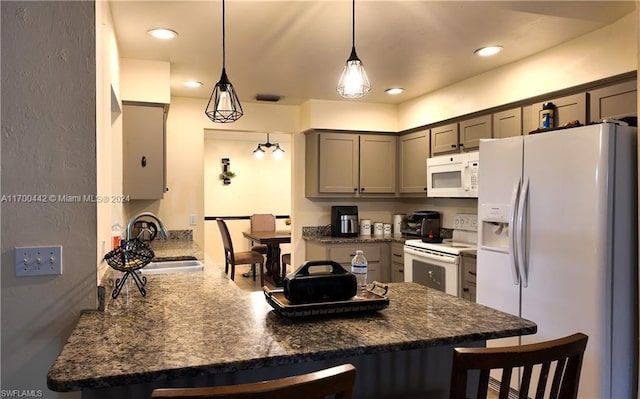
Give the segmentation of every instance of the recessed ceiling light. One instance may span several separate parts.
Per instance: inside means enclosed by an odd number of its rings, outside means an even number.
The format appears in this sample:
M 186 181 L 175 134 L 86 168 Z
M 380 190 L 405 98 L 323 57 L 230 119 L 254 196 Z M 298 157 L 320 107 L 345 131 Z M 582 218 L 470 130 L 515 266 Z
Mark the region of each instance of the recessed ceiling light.
M 184 85 L 191 88 L 197 88 L 203 86 L 203 83 L 198 81 L 193 80 L 189 80 L 184 82 Z
M 178 36 L 178 33 L 170 29 L 164 28 L 158 28 L 147 31 L 147 33 L 155 38 L 159 39 L 166 40 L 172 39 Z
M 385 92 L 391 95 L 396 95 L 401 93 L 405 90 L 402 88 L 388 88 L 390 89 L 386 89 Z
M 477 55 L 482 56 L 491 56 L 496 54 L 503 50 L 503 46 L 499 46 L 495 45 L 497 46 L 491 46 L 483 47 L 478 49 L 473 52 Z

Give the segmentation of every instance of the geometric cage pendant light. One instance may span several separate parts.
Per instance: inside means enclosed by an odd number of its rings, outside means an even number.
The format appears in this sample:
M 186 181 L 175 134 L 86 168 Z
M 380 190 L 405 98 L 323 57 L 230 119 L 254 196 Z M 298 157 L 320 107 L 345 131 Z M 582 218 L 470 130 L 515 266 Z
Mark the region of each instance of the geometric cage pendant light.
M 225 34 L 225 1 L 222 0 L 222 72 L 220 80 L 216 84 L 208 102 L 205 113 L 211 121 L 219 123 L 229 123 L 234 122 L 243 116 L 243 110 L 235 90 L 227 76 L 225 68 L 226 61 Z
M 340 95 L 345 98 L 359 98 L 370 92 L 371 86 L 366 73 L 362 62 L 357 56 L 355 48 L 355 0 L 352 0 L 352 48 L 350 56 L 347 61 L 337 86 L 337 90 Z

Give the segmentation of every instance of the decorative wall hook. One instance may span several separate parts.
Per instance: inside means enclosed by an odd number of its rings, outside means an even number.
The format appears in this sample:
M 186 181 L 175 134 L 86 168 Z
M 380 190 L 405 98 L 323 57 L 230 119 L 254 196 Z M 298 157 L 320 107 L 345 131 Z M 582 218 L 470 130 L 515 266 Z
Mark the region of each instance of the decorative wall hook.
M 235 173 L 229 170 L 230 166 L 230 162 L 229 158 L 222 158 L 221 160 L 222 172 L 219 176 L 219 179 L 222 180 L 224 185 L 229 185 L 231 182 L 231 178 L 236 177 Z

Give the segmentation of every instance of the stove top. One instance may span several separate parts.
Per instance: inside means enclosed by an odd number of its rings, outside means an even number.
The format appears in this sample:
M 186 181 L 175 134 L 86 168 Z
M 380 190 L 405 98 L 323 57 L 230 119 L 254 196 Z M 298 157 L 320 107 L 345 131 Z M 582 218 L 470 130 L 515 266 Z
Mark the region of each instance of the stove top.
M 454 255 L 459 255 L 461 251 L 470 250 L 476 249 L 476 243 L 462 242 L 450 240 L 445 240 L 441 243 L 426 243 L 419 239 L 414 239 L 412 240 L 406 240 L 405 243 L 406 246 L 414 247 L 422 249 L 426 249 L 434 251 L 446 253 Z

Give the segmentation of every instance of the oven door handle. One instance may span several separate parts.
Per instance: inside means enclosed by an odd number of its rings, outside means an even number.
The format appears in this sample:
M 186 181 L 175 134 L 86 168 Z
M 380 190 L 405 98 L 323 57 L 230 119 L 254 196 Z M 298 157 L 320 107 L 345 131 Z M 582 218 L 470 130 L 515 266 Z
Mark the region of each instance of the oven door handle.
M 439 262 L 448 263 L 452 263 L 452 264 L 456 263 L 458 257 L 454 255 L 439 255 L 428 252 L 425 252 L 408 247 L 405 246 L 405 256 L 410 255 L 415 257 L 419 257 L 426 260 L 431 260 Z

